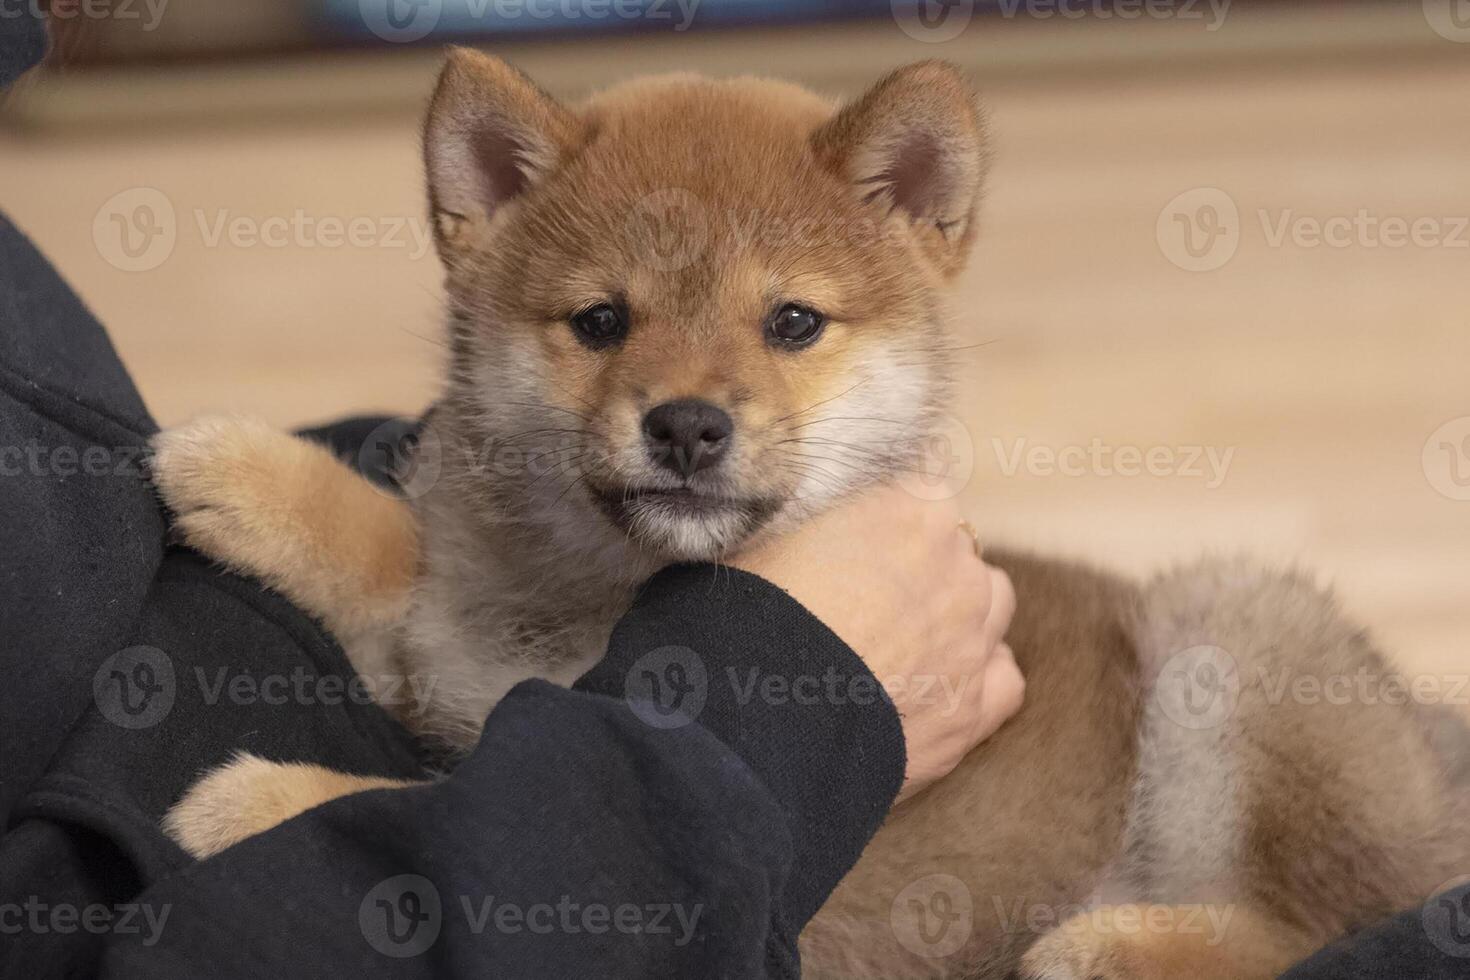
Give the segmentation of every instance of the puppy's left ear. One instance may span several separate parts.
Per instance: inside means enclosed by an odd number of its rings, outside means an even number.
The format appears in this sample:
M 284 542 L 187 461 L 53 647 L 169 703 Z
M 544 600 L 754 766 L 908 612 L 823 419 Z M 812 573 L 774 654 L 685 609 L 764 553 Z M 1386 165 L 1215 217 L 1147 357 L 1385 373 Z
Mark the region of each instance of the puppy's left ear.
M 982 111 L 967 80 L 957 68 L 944 61 L 924 61 L 901 68 L 884 77 L 859 99 L 847 105 L 813 134 L 813 147 L 821 163 L 852 184 L 857 194 L 885 214 L 900 210 L 912 224 L 918 243 L 944 275 L 953 275 L 961 269 L 975 234 L 975 219 L 988 160 Z

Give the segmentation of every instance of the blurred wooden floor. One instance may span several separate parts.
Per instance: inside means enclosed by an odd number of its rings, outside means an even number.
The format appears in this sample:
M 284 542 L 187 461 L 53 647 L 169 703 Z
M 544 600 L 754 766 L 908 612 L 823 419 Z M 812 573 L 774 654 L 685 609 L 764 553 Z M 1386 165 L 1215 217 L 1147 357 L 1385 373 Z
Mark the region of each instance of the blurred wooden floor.
M 971 343 L 960 410 L 975 468 L 965 499 L 990 539 L 1088 557 L 1140 571 L 1207 550 L 1253 552 L 1314 567 L 1413 669 L 1446 676 L 1470 672 L 1470 499 L 1470 422 L 1428 441 L 1445 422 L 1470 417 L 1470 193 L 1470 44 L 1460 58 L 1301 65 L 1286 59 L 1227 70 L 1002 79 L 989 86 L 997 153 L 982 242 L 955 304 L 956 330 Z M 400 247 L 246 247 L 206 242 L 221 218 L 306 215 L 423 221 L 415 118 L 396 115 L 215 130 L 130 131 L 0 144 L 0 205 L 39 242 L 108 326 L 155 413 L 165 425 L 208 410 L 258 412 L 286 426 L 364 410 L 417 411 L 432 394 L 437 361 L 438 265 L 406 234 Z M 162 190 L 178 214 L 178 239 L 167 261 L 145 273 L 118 270 L 94 243 L 94 216 L 114 193 L 138 185 Z M 1178 466 L 1197 448 L 1231 460 L 1218 482 L 1202 475 L 1065 475 L 1010 467 L 1013 452 L 1097 446 L 1101 452 L 1171 448 Z M 1235 255 L 1212 272 L 1177 267 L 1183 225 L 1162 211 L 1175 196 L 1198 187 L 1222 190 L 1240 213 Z M 1433 219 L 1441 244 L 1378 245 L 1358 234 L 1344 247 L 1272 241 L 1282 216 L 1324 219 L 1362 212 L 1375 219 Z

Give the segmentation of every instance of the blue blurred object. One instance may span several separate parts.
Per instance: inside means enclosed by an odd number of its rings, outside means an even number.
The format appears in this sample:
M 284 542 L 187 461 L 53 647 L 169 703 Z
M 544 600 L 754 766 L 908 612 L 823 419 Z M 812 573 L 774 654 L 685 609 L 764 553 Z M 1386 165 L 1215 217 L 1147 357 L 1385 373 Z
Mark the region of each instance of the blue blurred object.
M 451 37 L 597 33 L 642 30 L 681 32 L 709 27 L 792 23 L 806 21 L 859 18 L 890 14 L 892 0 L 317 0 L 322 9 L 321 28 L 324 35 L 344 40 L 379 40 L 393 42 L 441 41 Z

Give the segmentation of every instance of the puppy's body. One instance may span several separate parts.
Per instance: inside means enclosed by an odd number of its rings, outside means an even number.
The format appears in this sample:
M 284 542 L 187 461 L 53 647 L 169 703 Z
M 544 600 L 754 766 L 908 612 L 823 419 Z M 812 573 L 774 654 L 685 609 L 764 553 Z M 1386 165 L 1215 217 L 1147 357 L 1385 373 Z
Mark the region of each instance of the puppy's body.
M 1028 681 L 1027 707 L 929 793 L 897 809 L 802 938 L 805 963 L 819 977 L 957 976 L 1004 979 L 1027 949 L 1025 977 L 1125 980 L 1236 980 L 1272 977 L 1337 936 L 1414 905 L 1462 871 L 1470 854 L 1458 817 L 1470 799 L 1463 771 L 1470 745 L 1460 720 L 1411 705 L 1306 703 L 1280 695 L 1282 679 L 1382 676 L 1391 670 L 1326 594 L 1298 575 L 1269 573 L 1237 560 L 1203 562 L 1138 585 L 1095 571 L 1019 555 L 991 554 L 1012 575 L 1020 602 L 1009 638 Z M 934 896 L 967 910 L 968 940 L 949 953 Z M 1199 677 L 1180 673 L 1233 662 L 1240 687 L 1226 679 L 1221 700 L 1206 699 Z M 1207 646 L 1230 652 L 1192 660 L 1181 652 Z M 935 874 L 953 877 L 913 888 Z
M 420 700 L 393 706 L 413 729 L 460 749 L 473 745 L 486 712 L 514 684 L 530 675 L 570 682 L 597 658 L 637 583 L 670 559 L 714 557 L 756 535 L 778 531 L 864 485 L 902 472 L 945 401 L 948 368 L 938 292 L 968 251 L 984 156 L 975 106 L 951 70 L 924 64 L 894 74 L 844 110 L 779 83 L 678 78 L 630 84 L 568 111 L 497 61 L 459 53 L 446 71 L 428 121 L 425 159 L 451 308 L 446 393 L 427 422 L 412 505 L 378 494 L 323 450 L 248 422 L 204 421 L 159 437 L 154 472 L 188 539 L 206 552 L 263 578 L 327 622 L 364 676 L 410 675 Z M 1069 566 L 1001 555 L 1022 600 L 1009 639 L 1029 680 L 1026 710 L 942 783 L 897 810 L 802 939 L 806 970 L 820 976 L 1007 976 L 1025 956 L 1025 975 L 1054 979 L 1265 978 L 1343 931 L 1417 901 L 1466 865 L 1450 813 L 1464 801 L 1430 725 L 1409 708 L 1301 704 L 1272 694 L 1280 670 L 1331 678 L 1378 662 L 1364 640 L 1309 583 L 1232 564 L 1200 565 L 1144 586 Z M 246 760 L 211 774 L 170 813 L 168 829 L 195 853 L 209 853 L 368 781 Z M 653 410 L 697 400 L 730 426 L 689 446 L 716 446 L 717 461 L 651 459 Z M 1231 665 L 1228 708 L 1181 700 L 1174 685 Z M 817 309 L 821 328 L 798 342 L 777 330 Z

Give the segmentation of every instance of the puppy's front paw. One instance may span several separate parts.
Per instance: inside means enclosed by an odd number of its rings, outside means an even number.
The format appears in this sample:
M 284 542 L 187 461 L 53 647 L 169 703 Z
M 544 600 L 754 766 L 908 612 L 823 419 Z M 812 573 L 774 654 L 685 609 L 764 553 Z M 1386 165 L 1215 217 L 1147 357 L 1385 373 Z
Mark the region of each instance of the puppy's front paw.
M 371 632 L 396 622 L 406 609 L 417 568 L 417 530 L 411 509 L 404 501 L 380 491 L 323 446 L 248 418 L 206 417 L 154 436 L 150 469 L 159 494 L 174 513 L 174 527 L 186 543 L 237 572 L 254 575 L 319 618 L 340 638 Z
M 191 547 L 242 572 L 269 570 L 279 557 L 282 533 L 289 531 L 290 514 L 283 506 L 282 482 L 300 454 L 296 438 L 253 418 L 205 417 L 153 436 L 150 469 L 154 486 L 175 516 L 175 528 Z
M 291 771 L 303 767 L 271 762 L 242 752 L 229 763 L 212 771 L 188 790 L 182 799 L 169 810 L 163 821 L 164 832 L 195 858 L 211 856 L 249 837 L 267 830 L 313 804 L 291 799 L 300 795 Z

